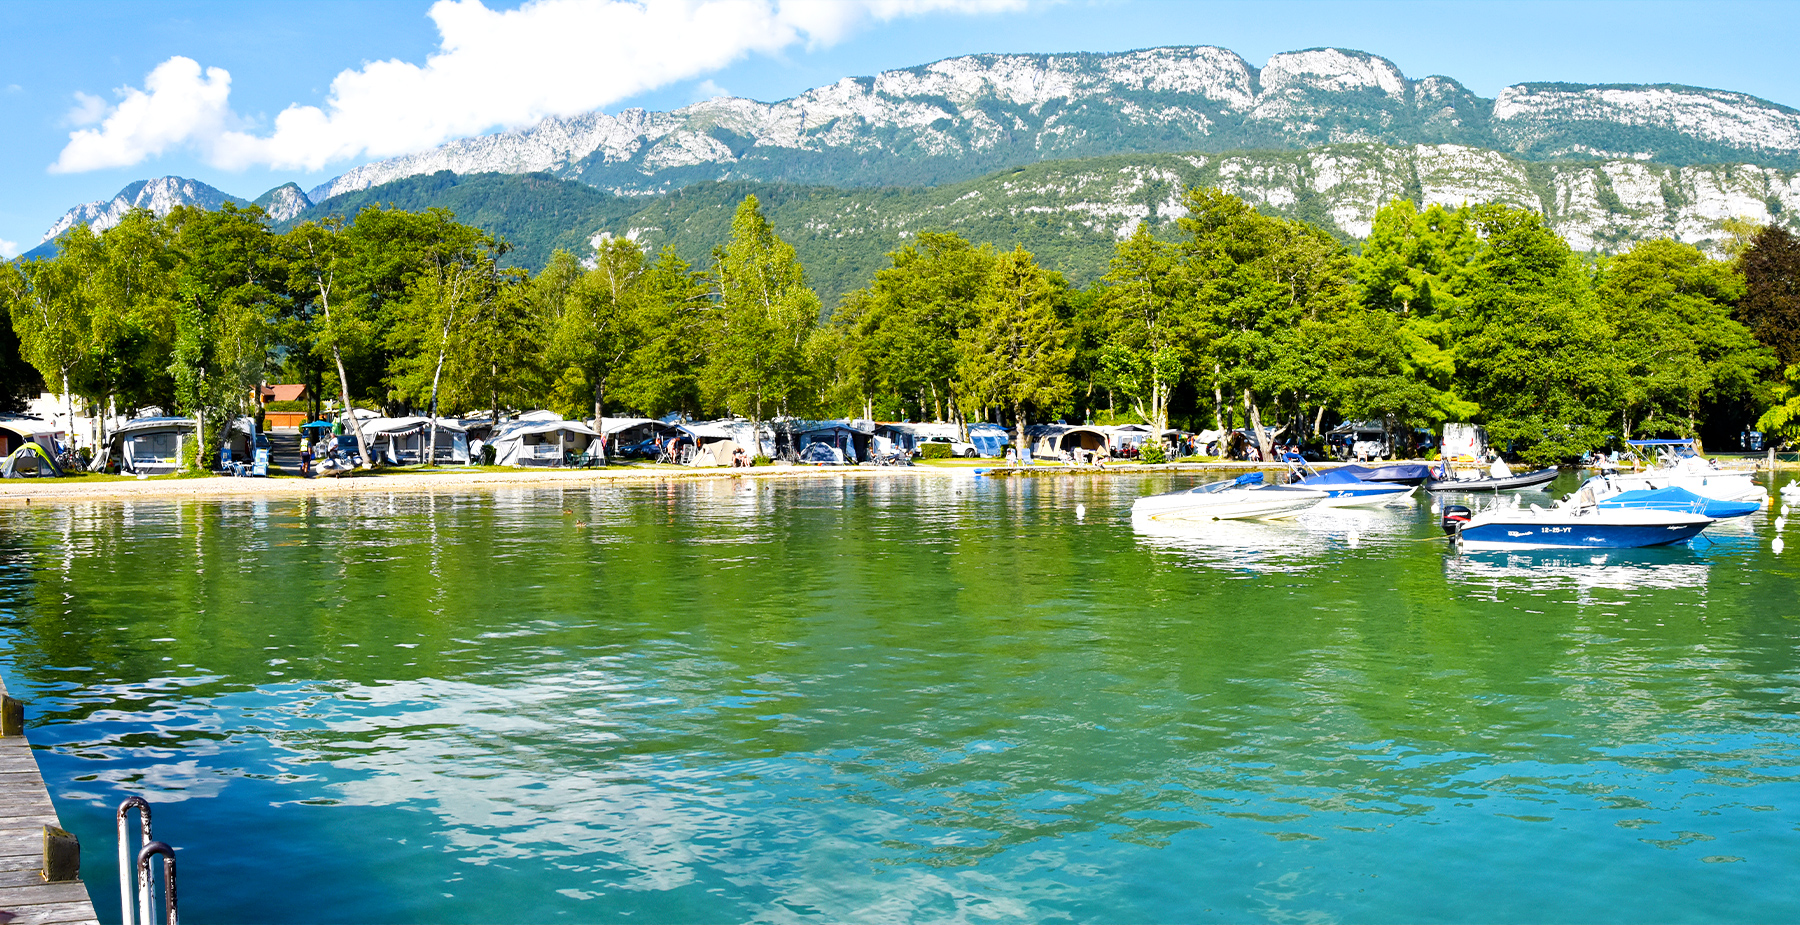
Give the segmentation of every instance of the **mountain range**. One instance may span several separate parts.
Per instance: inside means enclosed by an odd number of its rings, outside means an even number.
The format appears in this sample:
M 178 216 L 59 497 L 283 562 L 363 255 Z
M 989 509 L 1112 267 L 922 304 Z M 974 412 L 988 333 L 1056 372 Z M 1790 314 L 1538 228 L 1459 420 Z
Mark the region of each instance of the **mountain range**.
M 280 223 L 373 201 L 451 206 L 463 219 L 509 236 L 520 264 L 537 265 L 553 246 L 581 247 L 598 232 L 624 233 L 679 247 L 720 235 L 699 212 L 674 229 L 666 219 L 689 188 L 760 190 L 765 199 L 808 203 L 809 225 L 792 233 L 891 244 L 925 226 L 1041 229 L 1103 241 L 1128 232 L 1138 219 L 1170 221 L 1181 185 L 1219 185 L 1272 212 L 1315 220 L 1348 239 L 1365 235 L 1375 208 L 1395 196 L 1449 204 L 1499 200 L 1543 210 L 1577 248 L 1606 250 L 1649 235 L 1705 242 L 1724 217 L 1791 222 L 1800 204 L 1800 111 L 1743 94 L 1678 86 L 1518 84 L 1486 100 L 1444 76 L 1409 79 L 1387 60 L 1356 51 L 1317 49 L 1275 55 L 1260 69 L 1225 48 L 1175 47 L 1116 54 L 973 55 L 831 84 L 773 104 L 722 97 L 661 114 L 639 110 L 547 119 L 529 128 L 456 141 L 425 152 L 364 165 L 305 192 L 289 183 L 256 199 Z M 111 201 L 80 205 L 52 227 L 46 241 L 81 220 L 102 228 L 135 204 L 162 211 L 182 201 L 212 207 L 234 198 L 194 181 L 166 178 L 132 184 Z M 533 208 L 509 208 L 506 196 L 524 196 Z

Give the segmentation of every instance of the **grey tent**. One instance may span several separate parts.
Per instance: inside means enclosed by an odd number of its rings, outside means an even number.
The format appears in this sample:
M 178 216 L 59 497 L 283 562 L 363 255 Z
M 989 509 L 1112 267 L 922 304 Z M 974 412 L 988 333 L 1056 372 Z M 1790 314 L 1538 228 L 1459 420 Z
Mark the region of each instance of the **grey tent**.
M 62 477 L 63 473 L 55 461 L 42 447 L 35 443 L 26 443 L 0 461 L 0 478 Z

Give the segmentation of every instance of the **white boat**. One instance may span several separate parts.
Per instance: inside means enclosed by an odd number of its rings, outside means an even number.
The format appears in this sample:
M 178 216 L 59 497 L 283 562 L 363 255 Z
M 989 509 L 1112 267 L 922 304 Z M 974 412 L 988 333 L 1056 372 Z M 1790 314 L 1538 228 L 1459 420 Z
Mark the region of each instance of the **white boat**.
M 1412 498 L 1415 489 L 1414 485 L 1397 482 L 1367 481 L 1359 472 L 1336 469 L 1321 473 L 1291 453 L 1288 462 L 1295 479 L 1288 486 L 1322 491 L 1326 496 L 1318 502 L 1320 507 L 1337 508 L 1360 506 L 1379 506 L 1397 503 Z
M 1661 465 L 1641 472 L 1614 472 L 1593 476 L 1583 483 L 1583 488 L 1592 488 L 1596 499 L 1602 501 L 1626 491 L 1650 491 L 1669 488 L 1680 488 L 1702 497 L 1725 502 L 1753 502 L 1761 505 L 1768 497 L 1767 489 L 1756 483 L 1754 469 L 1721 469 L 1711 461 L 1697 455 L 1668 457 Z
M 1274 519 L 1292 516 L 1315 506 L 1327 496 L 1325 492 L 1305 488 L 1262 485 L 1262 473 L 1253 473 L 1234 479 L 1206 484 L 1191 489 L 1140 498 L 1132 506 L 1132 518 L 1154 521 L 1204 521 L 1254 519 Z

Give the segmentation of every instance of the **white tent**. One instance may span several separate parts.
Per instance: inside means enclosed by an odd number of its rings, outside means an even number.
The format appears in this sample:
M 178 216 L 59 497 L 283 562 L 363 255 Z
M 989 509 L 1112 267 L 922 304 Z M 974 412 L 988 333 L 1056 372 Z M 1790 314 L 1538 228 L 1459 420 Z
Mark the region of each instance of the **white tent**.
M 374 418 L 361 422 L 361 430 L 372 452 L 393 465 L 423 463 L 426 457 L 425 448 L 431 430 L 432 420 L 424 417 L 411 416 L 398 418 Z M 469 462 L 467 435 L 463 427 L 454 420 L 438 418 L 435 462 L 465 464 Z
M 196 427 L 194 419 L 183 417 L 154 417 L 136 419 L 122 423 L 108 436 L 109 442 L 120 448 L 119 458 L 122 473 L 161 475 L 177 471 L 181 464 L 183 444 L 192 440 Z
M 521 420 L 500 426 L 486 443 L 495 448 L 495 464 L 506 466 L 560 465 L 569 454 L 582 455 L 601 435 L 583 423 L 560 420 Z

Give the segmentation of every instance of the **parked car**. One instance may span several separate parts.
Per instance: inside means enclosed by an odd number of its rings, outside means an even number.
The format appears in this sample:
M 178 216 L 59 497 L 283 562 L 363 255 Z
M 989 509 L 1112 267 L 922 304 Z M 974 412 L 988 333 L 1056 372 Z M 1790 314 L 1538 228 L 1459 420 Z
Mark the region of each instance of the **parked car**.
M 914 456 L 921 455 L 924 447 L 929 444 L 945 444 L 949 446 L 952 457 L 975 458 L 978 454 L 973 444 L 954 440 L 948 437 L 938 436 L 930 436 L 923 439 L 915 450 Z

